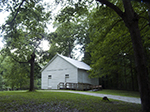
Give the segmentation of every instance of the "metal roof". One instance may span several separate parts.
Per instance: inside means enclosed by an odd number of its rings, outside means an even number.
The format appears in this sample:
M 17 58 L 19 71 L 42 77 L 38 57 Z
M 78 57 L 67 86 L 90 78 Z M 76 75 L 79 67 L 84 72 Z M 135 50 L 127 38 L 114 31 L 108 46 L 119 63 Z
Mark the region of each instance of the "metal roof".
M 92 68 L 90 66 L 83 62 L 73 59 L 72 59 L 68 57 L 57 54 L 58 55 L 64 59 L 71 64 L 80 69 L 86 70 L 90 70 Z
M 69 58 L 70 57 L 63 56 L 59 54 L 56 54 L 48 63 L 48 64 L 41 69 L 41 73 L 54 59 L 58 56 L 60 57 L 72 65 L 79 69 L 88 70 L 92 69 L 91 68 L 90 66 L 83 62 L 73 59 Z

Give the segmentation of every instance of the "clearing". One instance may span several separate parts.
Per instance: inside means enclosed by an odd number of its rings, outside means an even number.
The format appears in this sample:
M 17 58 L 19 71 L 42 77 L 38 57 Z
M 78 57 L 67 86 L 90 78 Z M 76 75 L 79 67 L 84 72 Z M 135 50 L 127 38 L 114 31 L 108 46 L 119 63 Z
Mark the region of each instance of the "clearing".
M 33 112 L 78 112 L 141 112 L 141 105 L 139 104 L 129 103 L 120 101 L 112 100 L 112 98 L 110 102 L 106 101 L 102 101 L 102 98 L 98 97 L 95 97 L 87 95 L 75 94 L 63 92 L 42 91 L 33 92 L 19 91 L 18 91 L 9 91 L 5 92 L 0 92 L 0 111 L 3 112 L 7 111 L 12 112 L 26 112 L 24 111 Z

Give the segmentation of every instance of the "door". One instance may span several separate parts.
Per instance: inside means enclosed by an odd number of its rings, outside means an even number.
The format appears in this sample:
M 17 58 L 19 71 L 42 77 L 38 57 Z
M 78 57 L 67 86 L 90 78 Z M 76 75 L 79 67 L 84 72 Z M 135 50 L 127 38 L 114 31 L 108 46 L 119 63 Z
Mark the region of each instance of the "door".
M 67 82 L 68 82 L 69 76 L 69 74 L 65 74 L 65 84 L 66 88 L 70 88 Z M 67 84 L 67 85 L 66 86 L 66 84 Z
M 51 78 L 53 77 L 50 75 L 48 75 L 48 89 L 52 89 Z
M 65 74 L 65 83 L 68 82 L 69 76 L 69 74 Z

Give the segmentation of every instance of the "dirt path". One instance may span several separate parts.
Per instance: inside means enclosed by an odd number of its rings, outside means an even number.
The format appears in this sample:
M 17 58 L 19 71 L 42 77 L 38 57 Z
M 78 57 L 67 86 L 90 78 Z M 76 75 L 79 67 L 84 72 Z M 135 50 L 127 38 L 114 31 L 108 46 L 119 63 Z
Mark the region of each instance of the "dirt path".
M 132 103 L 141 104 L 141 102 L 140 98 L 130 97 L 121 96 L 113 95 L 104 94 L 96 93 L 90 93 L 86 92 L 72 91 L 58 90 L 51 90 L 49 91 L 56 92 L 64 92 L 73 93 L 87 95 L 99 97 L 102 97 L 107 96 L 108 98 L 122 101 Z

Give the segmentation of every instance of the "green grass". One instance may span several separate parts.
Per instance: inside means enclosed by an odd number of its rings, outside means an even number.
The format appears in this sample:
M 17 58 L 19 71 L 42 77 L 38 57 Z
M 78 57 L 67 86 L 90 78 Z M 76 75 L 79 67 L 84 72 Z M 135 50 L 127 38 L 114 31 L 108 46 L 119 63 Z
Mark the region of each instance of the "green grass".
M 139 98 L 140 96 L 139 92 L 132 91 L 118 90 L 102 89 L 104 90 L 98 91 L 93 92 L 95 93 L 108 94 L 115 95 L 124 96 L 131 97 L 135 97 Z
M 141 105 L 137 104 L 127 103 L 114 100 L 111 100 L 111 102 L 102 101 L 102 98 L 84 95 L 68 93 L 59 92 L 41 91 L 34 92 L 18 91 L 11 91 L 7 92 L 0 92 L 0 112 L 44 112 L 140 112 L 141 110 Z

